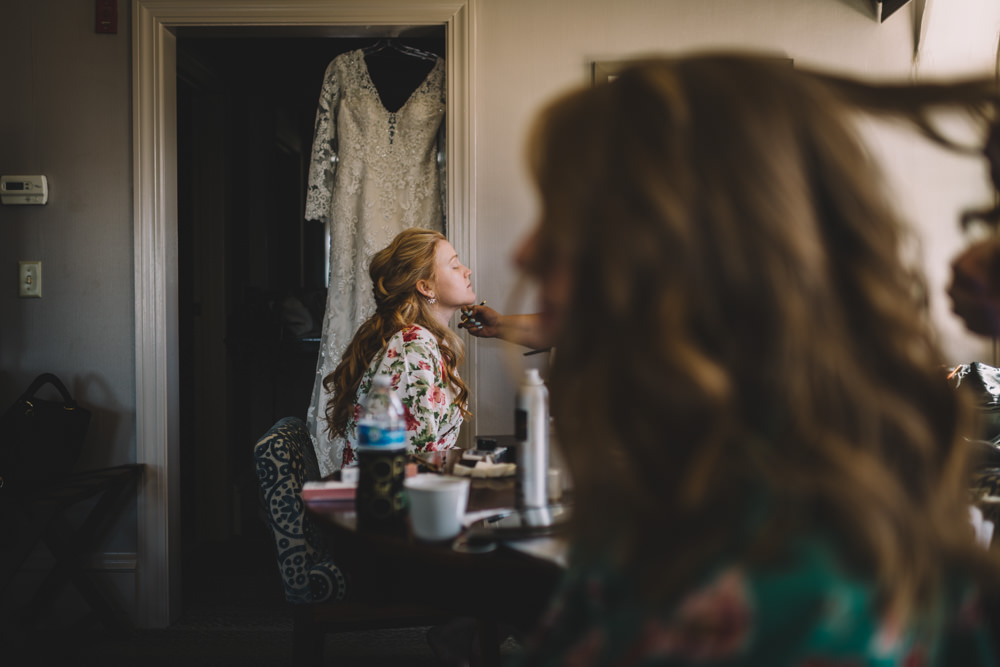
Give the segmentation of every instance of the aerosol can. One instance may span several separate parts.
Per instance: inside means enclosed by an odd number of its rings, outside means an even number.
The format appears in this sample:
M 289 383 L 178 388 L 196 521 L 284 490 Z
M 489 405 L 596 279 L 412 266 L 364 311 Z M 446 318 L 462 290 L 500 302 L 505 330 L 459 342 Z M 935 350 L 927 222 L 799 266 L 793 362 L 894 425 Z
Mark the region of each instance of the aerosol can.
M 538 515 L 530 523 L 546 522 L 547 511 L 536 512 L 532 510 L 547 510 L 548 504 L 549 439 L 549 410 L 548 391 L 537 369 L 526 369 L 517 393 L 515 414 L 516 460 L 516 506 L 524 516 Z

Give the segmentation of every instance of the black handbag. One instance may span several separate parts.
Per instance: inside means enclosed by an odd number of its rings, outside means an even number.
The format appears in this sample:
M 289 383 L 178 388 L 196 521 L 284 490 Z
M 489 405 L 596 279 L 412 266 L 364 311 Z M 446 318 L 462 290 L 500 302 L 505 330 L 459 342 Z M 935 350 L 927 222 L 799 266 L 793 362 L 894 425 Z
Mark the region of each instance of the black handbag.
M 72 471 L 80 455 L 91 417 L 90 411 L 79 406 L 59 379 L 53 374 L 45 373 L 38 376 L 25 391 L 0 417 L 0 497 L 22 492 L 44 482 L 60 479 Z M 52 385 L 60 394 L 62 401 L 40 399 L 35 395 L 46 385 Z

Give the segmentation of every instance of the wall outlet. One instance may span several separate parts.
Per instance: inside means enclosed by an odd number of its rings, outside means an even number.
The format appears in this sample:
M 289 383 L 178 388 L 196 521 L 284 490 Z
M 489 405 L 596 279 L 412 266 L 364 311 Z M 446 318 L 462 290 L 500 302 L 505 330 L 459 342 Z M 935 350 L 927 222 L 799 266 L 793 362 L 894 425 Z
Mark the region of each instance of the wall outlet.
M 41 298 L 42 294 L 41 271 L 41 261 L 19 261 L 19 297 L 34 298 Z

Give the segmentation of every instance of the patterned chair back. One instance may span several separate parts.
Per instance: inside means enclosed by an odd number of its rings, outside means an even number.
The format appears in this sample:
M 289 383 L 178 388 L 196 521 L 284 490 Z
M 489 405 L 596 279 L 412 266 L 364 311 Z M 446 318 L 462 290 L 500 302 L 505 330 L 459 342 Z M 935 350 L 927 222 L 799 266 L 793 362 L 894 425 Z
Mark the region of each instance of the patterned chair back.
M 346 581 L 344 573 L 330 558 L 321 536 L 305 513 L 302 498 L 302 487 L 305 481 L 320 479 L 319 470 L 308 429 L 303 421 L 296 417 L 285 417 L 277 422 L 254 446 L 254 456 L 261 493 L 260 497 L 267 523 L 273 534 L 277 561 L 287 601 L 298 604 L 342 600 L 346 597 Z

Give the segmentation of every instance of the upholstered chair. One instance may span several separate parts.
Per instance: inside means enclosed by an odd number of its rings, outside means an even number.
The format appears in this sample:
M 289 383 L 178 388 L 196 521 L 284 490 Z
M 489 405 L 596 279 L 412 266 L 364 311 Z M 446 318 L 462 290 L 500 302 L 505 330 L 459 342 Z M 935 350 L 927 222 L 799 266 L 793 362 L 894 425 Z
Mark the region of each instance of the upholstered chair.
M 398 627 L 419 627 L 442 623 L 451 618 L 449 613 L 421 605 L 384 604 L 377 600 L 366 600 L 356 591 L 349 592 L 348 576 L 332 559 L 323 535 L 307 514 L 302 499 L 302 488 L 305 481 L 319 479 L 320 475 L 312 443 L 305 423 L 297 417 L 285 417 L 277 422 L 254 446 L 254 455 L 260 488 L 260 498 L 267 525 L 274 538 L 275 553 L 286 599 L 293 607 L 294 637 L 292 665 L 303 666 L 322 664 L 325 634 L 340 631 Z
M 285 417 L 277 422 L 257 443 L 253 451 L 261 493 L 261 501 L 268 524 L 273 534 L 277 560 L 286 599 L 293 604 L 339 601 L 346 597 L 347 587 L 345 575 L 331 558 L 321 535 L 305 513 L 302 498 L 302 488 L 305 481 L 320 479 L 319 470 L 309 433 L 303 421 L 296 417 Z

